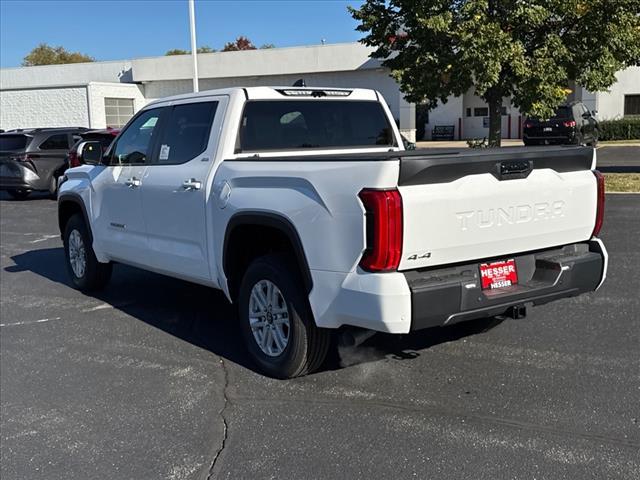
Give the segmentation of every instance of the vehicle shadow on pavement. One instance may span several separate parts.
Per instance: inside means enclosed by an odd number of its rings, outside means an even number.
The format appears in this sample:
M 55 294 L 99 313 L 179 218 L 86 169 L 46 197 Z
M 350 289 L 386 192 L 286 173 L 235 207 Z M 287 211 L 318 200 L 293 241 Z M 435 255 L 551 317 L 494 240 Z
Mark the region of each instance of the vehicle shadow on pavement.
M 221 291 L 123 265 L 114 265 L 112 280 L 105 290 L 88 295 L 135 318 L 191 344 L 209 351 L 228 360 L 253 371 L 257 371 L 247 352 L 242 340 L 235 309 Z M 436 345 L 483 332 L 500 322 L 493 319 L 467 322 L 444 328 L 433 328 L 403 335 L 376 334 L 358 347 L 339 348 L 336 341 L 321 370 L 333 370 L 383 359 L 403 361 L 420 357 L 420 351 Z M 54 282 L 71 287 L 65 268 L 64 252 L 62 247 L 33 250 L 11 257 L 15 264 L 4 269 L 8 273 L 30 271 Z M 91 308 L 83 312 L 91 316 Z M 78 298 L 84 294 L 77 292 Z
M 5 201 L 17 203 L 33 201 L 38 200 L 44 200 L 48 199 L 54 201 L 58 199 L 47 192 L 31 192 L 26 198 L 18 199 L 14 198 L 5 191 L 0 191 L 0 201 Z
M 341 368 L 363 363 L 385 359 L 389 360 L 400 361 L 412 360 L 419 357 L 422 351 L 437 345 L 458 340 L 467 337 L 483 333 L 502 323 L 503 319 L 498 317 L 468 321 L 444 327 L 435 327 L 417 331 L 402 335 L 378 333 L 362 344 L 357 347 L 340 347 L 336 349 L 337 356 L 333 361 L 337 367 Z M 331 369 L 331 364 L 326 366 Z

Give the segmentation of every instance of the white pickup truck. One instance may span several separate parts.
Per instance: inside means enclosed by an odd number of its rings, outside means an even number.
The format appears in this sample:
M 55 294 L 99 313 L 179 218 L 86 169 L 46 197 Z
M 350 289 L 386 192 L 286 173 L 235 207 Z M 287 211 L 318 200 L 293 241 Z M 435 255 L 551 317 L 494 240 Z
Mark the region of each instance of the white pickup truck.
M 82 165 L 67 171 L 59 191 L 59 222 L 70 276 L 77 289 L 91 290 L 106 286 L 113 263 L 123 263 L 220 289 L 238 306 L 239 320 L 250 354 L 263 372 L 282 379 L 307 374 L 320 366 L 329 348 L 332 329 L 350 332 L 377 331 L 399 334 L 481 317 L 523 315 L 527 304 L 538 304 L 595 290 L 604 282 L 608 254 L 597 236 L 603 221 L 604 181 L 595 169 L 595 150 L 584 147 L 559 147 L 406 151 L 391 113 L 378 91 L 361 89 L 258 87 L 225 89 L 171 97 L 151 103 L 131 119 L 105 153 L 96 142 L 87 142 L 78 147 Z

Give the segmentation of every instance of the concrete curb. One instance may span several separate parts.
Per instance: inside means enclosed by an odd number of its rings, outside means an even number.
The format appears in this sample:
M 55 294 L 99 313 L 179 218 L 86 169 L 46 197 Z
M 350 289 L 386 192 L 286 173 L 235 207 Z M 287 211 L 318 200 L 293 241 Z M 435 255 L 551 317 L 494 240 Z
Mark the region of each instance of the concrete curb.
M 633 142 L 611 143 L 602 143 L 597 146 L 597 149 L 603 148 L 616 147 L 640 147 L 640 141 L 636 141 L 638 142 Z

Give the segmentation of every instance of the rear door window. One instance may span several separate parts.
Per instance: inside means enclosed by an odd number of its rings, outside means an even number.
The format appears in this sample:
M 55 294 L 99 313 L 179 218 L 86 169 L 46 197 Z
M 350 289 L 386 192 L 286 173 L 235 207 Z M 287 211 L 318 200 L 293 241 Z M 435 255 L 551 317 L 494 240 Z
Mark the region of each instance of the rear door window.
M 31 140 L 31 137 L 24 135 L 0 134 L 0 151 L 14 151 L 23 150 L 27 147 Z
M 67 134 L 57 134 L 49 137 L 40 144 L 39 149 L 42 150 L 65 150 L 69 149 L 69 139 Z
M 217 101 L 211 102 L 202 102 L 183 104 L 169 108 L 164 125 L 154 163 L 162 165 L 173 165 L 185 163 L 193 159 L 205 151 L 208 144 L 212 125 L 218 105 Z
M 380 103 L 371 101 L 301 100 L 279 100 L 273 101 L 258 100 L 247 102 L 242 117 L 237 151 L 248 152 L 279 150 L 343 148 L 394 146 L 394 137 L 386 115 Z

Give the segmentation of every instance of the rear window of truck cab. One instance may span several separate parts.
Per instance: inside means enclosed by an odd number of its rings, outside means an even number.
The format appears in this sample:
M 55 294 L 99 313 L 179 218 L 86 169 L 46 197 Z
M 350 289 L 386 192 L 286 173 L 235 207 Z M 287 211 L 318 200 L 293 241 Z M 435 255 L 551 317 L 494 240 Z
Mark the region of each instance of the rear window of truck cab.
M 374 147 L 379 146 L 396 146 L 393 132 L 382 105 L 374 101 L 322 100 L 256 100 L 246 102 L 242 116 L 236 152 L 252 152 L 284 150 L 343 148 Z

